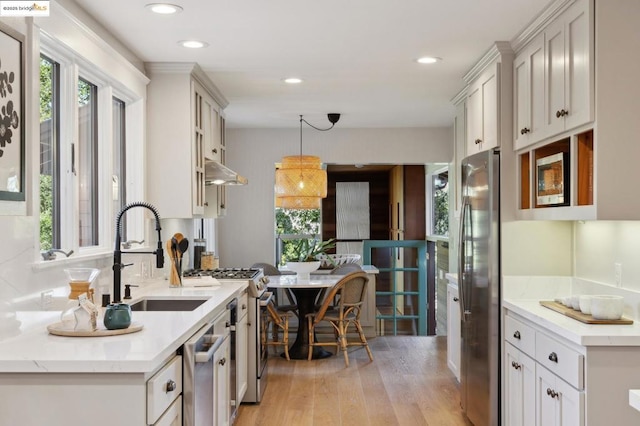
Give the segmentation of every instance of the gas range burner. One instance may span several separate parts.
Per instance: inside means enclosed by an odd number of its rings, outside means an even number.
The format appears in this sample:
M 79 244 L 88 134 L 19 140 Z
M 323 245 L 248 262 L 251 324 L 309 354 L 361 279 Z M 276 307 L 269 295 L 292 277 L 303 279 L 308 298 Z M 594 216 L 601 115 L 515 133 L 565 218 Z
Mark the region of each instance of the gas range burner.
M 252 268 L 218 268 L 220 269 L 208 270 L 197 269 L 188 270 L 183 272 L 184 277 L 206 276 L 210 276 L 217 279 L 221 279 L 234 280 L 232 279 L 245 280 L 252 279 L 260 274 L 260 269 Z

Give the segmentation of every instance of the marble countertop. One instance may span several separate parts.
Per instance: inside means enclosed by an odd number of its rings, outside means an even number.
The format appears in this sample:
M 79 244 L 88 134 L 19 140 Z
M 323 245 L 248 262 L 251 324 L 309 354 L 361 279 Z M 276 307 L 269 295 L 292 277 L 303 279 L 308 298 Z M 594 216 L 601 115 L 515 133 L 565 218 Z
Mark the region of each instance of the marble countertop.
M 208 298 L 207 302 L 190 312 L 133 312 L 132 320 L 145 326 L 141 331 L 129 334 L 100 337 L 66 337 L 50 335 L 45 327 L 60 320 L 60 311 L 18 311 L 15 318 L 20 324 L 13 332 L 0 340 L 0 373 L 67 373 L 71 372 L 120 373 L 149 373 L 153 371 L 209 320 L 222 311 L 228 302 L 247 286 L 246 282 L 225 282 L 218 286 L 170 288 L 166 280 L 144 283 L 140 288 L 132 289 L 133 297 L 131 304 L 144 297 L 165 298 Z M 101 315 L 97 321 L 103 321 Z
M 639 411 L 640 411 L 640 389 L 632 389 L 630 390 L 629 391 L 629 405 L 635 409 Z
M 636 321 L 630 325 L 616 325 L 586 324 L 544 307 L 540 305 L 538 300 L 522 300 L 504 299 L 503 307 L 544 328 L 572 342 L 582 346 L 640 346 L 640 323 Z
M 269 280 L 267 286 L 270 288 L 314 288 L 331 287 L 335 285 L 338 281 L 344 277 L 340 275 L 318 274 L 311 274 L 310 279 L 298 279 L 296 275 L 290 275 L 268 276 Z

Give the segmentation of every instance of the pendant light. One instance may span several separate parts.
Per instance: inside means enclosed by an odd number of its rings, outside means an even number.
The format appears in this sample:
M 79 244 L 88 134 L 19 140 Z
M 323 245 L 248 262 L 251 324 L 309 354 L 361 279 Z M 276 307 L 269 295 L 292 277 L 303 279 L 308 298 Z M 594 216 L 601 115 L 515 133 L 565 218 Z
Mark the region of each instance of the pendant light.
M 317 128 L 309 123 L 300 114 L 300 155 L 282 157 L 280 168 L 276 170 L 276 182 L 275 187 L 276 207 L 291 209 L 319 209 L 321 205 L 321 199 L 327 197 L 327 174 L 322 165 L 320 157 L 307 155 L 303 155 L 302 144 L 302 132 L 303 122 L 315 129 L 321 131 L 329 131 L 340 118 L 340 114 L 328 114 L 328 119 L 332 124 L 330 128 L 324 129 Z

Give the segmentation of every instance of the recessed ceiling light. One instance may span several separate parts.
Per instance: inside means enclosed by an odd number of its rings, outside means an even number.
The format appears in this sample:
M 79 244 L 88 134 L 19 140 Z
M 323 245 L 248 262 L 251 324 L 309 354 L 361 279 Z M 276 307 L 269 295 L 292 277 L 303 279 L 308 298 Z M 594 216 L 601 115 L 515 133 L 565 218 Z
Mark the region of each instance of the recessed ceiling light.
M 208 47 L 208 43 L 200 41 L 194 40 L 184 40 L 177 43 L 181 45 L 182 46 L 188 48 L 192 48 L 194 49 Z
M 155 13 L 167 15 L 182 12 L 183 8 L 177 5 L 170 4 L 166 3 L 152 3 L 147 5 L 144 7 Z
M 285 83 L 292 84 L 297 84 L 302 83 L 303 80 L 299 78 L 293 77 L 289 78 L 285 78 L 284 81 Z
M 436 57 L 420 57 L 422 58 L 418 58 L 416 61 L 421 64 L 432 64 L 440 61 L 443 59 Z

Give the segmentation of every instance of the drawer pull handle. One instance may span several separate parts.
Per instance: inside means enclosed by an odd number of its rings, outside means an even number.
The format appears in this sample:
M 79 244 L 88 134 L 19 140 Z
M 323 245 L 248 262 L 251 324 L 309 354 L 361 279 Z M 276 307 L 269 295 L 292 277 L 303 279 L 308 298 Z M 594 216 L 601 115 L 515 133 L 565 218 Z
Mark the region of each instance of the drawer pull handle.
M 459 300 L 459 298 L 458 297 L 454 297 L 453 300 L 454 302 L 458 302 Z
M 559 393 L 549 388 L 547 388 L 547 395 L 548 395 L 552 398 L 558 398 L 559 394 Z
M 223 358 L 219 360 L 219 364 L 222 366 L 224 366 L 226 362 L 226 358 Z
M 520 364 L 515 362 L 516 361 L 512 361 L 512 367 L 517 370 L 521 369 L 521 365 Z
M 548 357 L 549 360 L 556 363 L 558 362 L 558 357 L 556 353 L 554 352 L 552 352 Z
M 166 384 L 165 391 L 167 393 L 174 391 L 176 388 L 176 384 L 172 379 L 168 380 Z
M 515 331 L 513 335 L 514 338 L 519 340 L 521 339 L 521 335 L 519 331 Z

